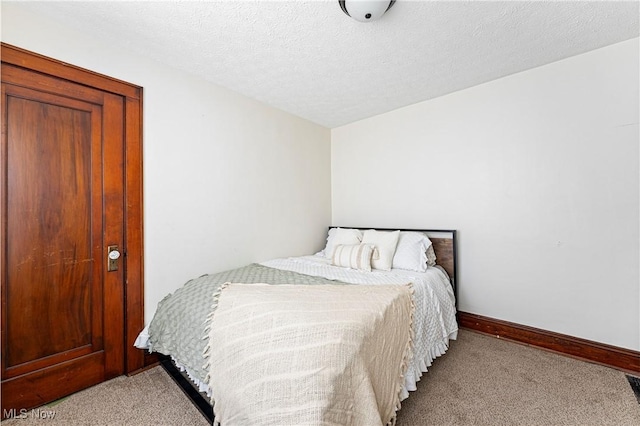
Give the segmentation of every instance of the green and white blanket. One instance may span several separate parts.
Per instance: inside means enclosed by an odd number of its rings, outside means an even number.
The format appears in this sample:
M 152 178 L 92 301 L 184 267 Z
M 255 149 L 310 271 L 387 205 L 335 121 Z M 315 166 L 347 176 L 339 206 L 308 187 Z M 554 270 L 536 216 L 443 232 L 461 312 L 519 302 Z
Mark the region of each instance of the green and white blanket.
M 204 384 L 207 373 L 204 367 L 205 362 L 203 356 L 207 342 L 205 337 L 205 322 L 212 309 L 214 295 L 225 282 L 287 284 L 346 284 L 342 282 L 268 267 L 258 264 L 252 264 L 241 268 L 204 276 L 189 281 L 182 287 L 164 298 L 159 304 L 153 319 L 149 326 L 149 350 L 169 355 L 183 367 L 197 380 Z M 211 342 L 213 346 L 217 342 Z

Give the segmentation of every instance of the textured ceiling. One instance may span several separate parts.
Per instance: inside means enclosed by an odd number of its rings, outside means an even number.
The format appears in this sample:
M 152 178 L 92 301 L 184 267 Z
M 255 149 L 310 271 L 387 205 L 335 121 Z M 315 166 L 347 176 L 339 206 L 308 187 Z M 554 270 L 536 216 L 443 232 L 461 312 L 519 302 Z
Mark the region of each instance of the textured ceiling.
M 418 1 L 400 0 L 378 21 L 363 24 L 345 16 L 336 0 L 304 1 L 236 1 L 198 2 L 111 2 L 97 1 L 75 2 L 28 2 L 23 5 L 92 36 L 197 75 L 207 80 L 329 128 L 335 127 L 422 101 L 638 36 L 639 32 L 639 5 L 638 1 L 620 2 L 552 2 Z

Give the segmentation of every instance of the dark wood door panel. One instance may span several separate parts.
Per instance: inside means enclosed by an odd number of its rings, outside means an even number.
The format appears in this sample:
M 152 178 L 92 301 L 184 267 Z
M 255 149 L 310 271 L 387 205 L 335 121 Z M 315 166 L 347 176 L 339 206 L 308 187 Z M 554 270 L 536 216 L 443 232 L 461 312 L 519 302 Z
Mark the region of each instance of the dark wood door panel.
M 3 64 L 2 101 L 3 120 L 2 161 L 2 300 L 2 379 L 3 408 L 10 389 L 20 389 L 21 400 L 29 406 L 48 398 L 56 398 L 124 372 L 124 282 L 122 270 L 106 272 L 106 242 L 124 249 L 124 99 L 120 96 L 84 87 L 46 76 Z M 5 82 L 5 74 L 19 84 Z M 77 378 L 69 375 L 82 369 Z
M 92 193 L 100 190 L 100 182 L 92 183 L 91 174 L 93 168 L 100 168 L 101 164 L 92 164 L 92 151 L 101 151 L 100 128 L 101 107 L 85 105 L 91 112 L 67 106 L 52 104 L 49 95 L 45 102 L 14 96 L 12 92 L 23 92 L 7 85 L 5 115 L 7 119 L 7 212 L 6 217 L 7 295 L 11 301 L 6 310 L 6 367 L 10 368 L 47 357 L 50 364 L 57 362 L 53 355 L 92 344 L 95 350 L 101 349 L 102 312 L 99 305 L 92 310 L 92 293 L 101 291 L 100 279 L 102 262 L 94 258 L 92 246 L 102 247 L 100 231 L 95 236 L 92 230 L 92 222 L 97 222 L 97 230 L 102 227 L 102 205 L 92 203 Z
M 57 364 L 26 375 L 19 376 L 2 382 L 2 404 L 3 410 L 28 408 L 37 407 L 66 395 L 73 393 L 104 381 L 105 378 L 101 367 L 104 363 L 104 351 L 84 356 L 73 361 Z
M 0 325 L 2 410 L 32 408 L 118 375 L 140 369 L 144 363 L 143 352 L 132 347 L 133 340 L 143 325 L 142 249 L 141 88 L 1 43 L 1 71 L 0 212 Z M 107 271 L 107 245 L 117 245 L 122 254 L 118 271 Z

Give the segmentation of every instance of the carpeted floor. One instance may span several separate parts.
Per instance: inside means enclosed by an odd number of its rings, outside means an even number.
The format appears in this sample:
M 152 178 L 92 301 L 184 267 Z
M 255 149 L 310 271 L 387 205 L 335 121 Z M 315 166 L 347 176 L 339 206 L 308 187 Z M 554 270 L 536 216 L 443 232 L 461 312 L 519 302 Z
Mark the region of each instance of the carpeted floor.
M 527 425 L 576 425 L 613 426 L 640 425 L 640 407 L 624 373 L 613 369 L 580 361 L 534 348 L 463 330 L 446 355 L 437 360 L 412 394 L 403 404 L 398 417 L 398 425 Z
M 446 355 L 437 360 L 419 384 L 417 391 L 404 401 L 398 417 L 397 426 L 450 425 L 528 425 L 584 425 L 613 426 L 640 425 L 640 406 L 624 373 L 614 370 L 463 330 Z M 2 422 L 2 426 L 25 426 L 34 424 L 65 425 L 207 425 L 206 421 L 160 366 L 133 377 L 120 377 L 73 395 L 52 405 L 40 408 L 41 412 L 55 412 L 54 419 L 43 420 L 28 412 L 25 419 L 15 419 Z
M 143 373 L 130 377 L 121 376 L 72 395 L 61 400 L 35 410 L 37 413 L 27 412 L 25 417 L 2 421 L 1 426 L 56 425 L 73 425 L 100 426 L 137 425 L 143 426 L 160 425 L 193 426 L 208 425 L 207 421 L 161 367 L 156 367 Z M 45 420 L 37 417 L 39 412 L 45 414 L 54 412 L 54 417 Z

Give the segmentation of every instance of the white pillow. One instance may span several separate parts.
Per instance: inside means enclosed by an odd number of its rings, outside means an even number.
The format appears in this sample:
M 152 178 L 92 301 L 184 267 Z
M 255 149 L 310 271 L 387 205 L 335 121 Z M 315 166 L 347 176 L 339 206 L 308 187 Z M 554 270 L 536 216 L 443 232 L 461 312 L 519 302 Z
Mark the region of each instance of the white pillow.
M 331 261 L 333 265 L 371 272 L 371 259 L 375 248 L 373 245 L 367 244 L 344 245 L 340 244 L 335 247 Z
M 402 269 L 420 272 L 425 272 L 428 266 L 435 266 L 435 254 L 433 251 L 432 244 L 427 235 L 421 232 L 401 231 L 399 237 L 398 243 L 394 257 L 392 266 L 393 268 Z
M 386 231 L 366 230 L 363 235 L 362 243 L 375 245 L 377 249 L 378 255 L 374 255 L 372 259 L 372 265 L 374 269 L 390 271 L 394 255 L 398 242 L 400 231 Z
M 331 228 L 328 233 L 326 248 L 323 251 L 323 255 L 328 259 L 332 259 L 334 248 L 338 245 L 352 245 L 359 244 L 362 240 L 362 231 L 357 229 L 341 228 Z

